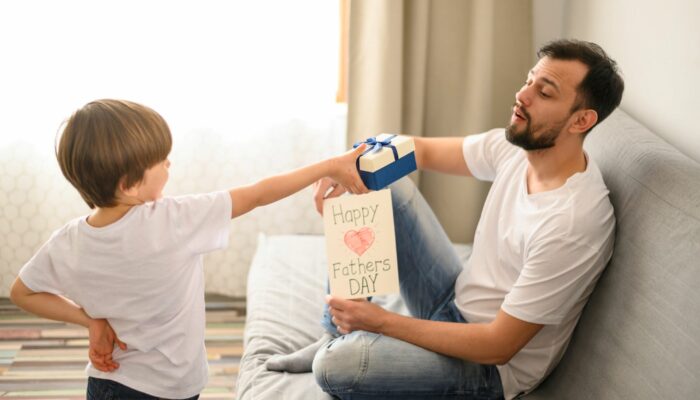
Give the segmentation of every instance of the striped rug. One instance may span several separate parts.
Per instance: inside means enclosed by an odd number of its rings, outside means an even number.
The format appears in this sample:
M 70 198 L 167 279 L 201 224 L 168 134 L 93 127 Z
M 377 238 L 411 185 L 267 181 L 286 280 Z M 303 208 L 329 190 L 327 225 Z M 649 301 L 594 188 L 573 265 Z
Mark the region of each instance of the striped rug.
M 20 310 L 6 299 L 0 299 L 0 396 L 4 399 L 39 400 L 72 400 L 85 399 L 86 375 L 84 371 L 87 361 L 87 330 L 82 327 L 35 317 Z M 209 383 L 200 396 L 201 399 L 231 400 L 235 398 L 234 391 L 242 350 L 243 332 L 245 317 L 245 301 L 216 295 L 206 295 L 206 345 L 209 363 Z

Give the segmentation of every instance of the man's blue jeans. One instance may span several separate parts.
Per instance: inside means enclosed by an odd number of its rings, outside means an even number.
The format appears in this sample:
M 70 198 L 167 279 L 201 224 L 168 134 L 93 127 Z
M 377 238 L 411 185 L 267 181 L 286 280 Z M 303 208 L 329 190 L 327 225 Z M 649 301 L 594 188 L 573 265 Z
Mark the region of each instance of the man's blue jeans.
M 503 391 L 498 371 L 494 365 L 483 365 L 441 355 L 391 337 L 362 331 L 356 331 L 338 337 L 317 352 L 313 364 L 313 372 L 318 383 L 325 392 L 342 399 L 503 399 Z M 462 323 L 466 323 L 454 304 L 454 286 L 462 265 L 449 239 L 430 208 L 411 180 L 405 177 L 391 186 L 401 293 L 411 314 L 417 318 Z M 325 311 L 323 325 L 332 334 L 338 333 Z

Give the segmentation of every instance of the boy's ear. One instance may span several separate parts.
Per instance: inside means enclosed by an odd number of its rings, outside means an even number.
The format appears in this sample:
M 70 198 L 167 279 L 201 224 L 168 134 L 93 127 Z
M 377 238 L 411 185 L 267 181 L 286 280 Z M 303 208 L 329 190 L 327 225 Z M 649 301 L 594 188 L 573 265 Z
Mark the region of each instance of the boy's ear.
M 117 187 L 118 192 L 121 192 L 124 196 L 131 197 L 136 197 L 138 193 L 138 187 L 140 183 L 141 182 L 138 182 L 127 188 L 126 185 L 126 175 L 119 180 L 118 189 Z

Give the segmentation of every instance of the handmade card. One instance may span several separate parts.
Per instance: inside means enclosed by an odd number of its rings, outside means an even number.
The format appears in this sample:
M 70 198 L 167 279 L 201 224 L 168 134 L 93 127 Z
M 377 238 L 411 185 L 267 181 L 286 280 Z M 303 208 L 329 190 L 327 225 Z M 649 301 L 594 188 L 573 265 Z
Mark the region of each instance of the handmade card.
M 390 190 L 382 190 L 362 195 L 351 195 L 325 200 L 323 213 L 326 241 L 330 290 L 332 295 L 344 298 L 358 298 L 399 292 L 399 284 L 392 204 Z

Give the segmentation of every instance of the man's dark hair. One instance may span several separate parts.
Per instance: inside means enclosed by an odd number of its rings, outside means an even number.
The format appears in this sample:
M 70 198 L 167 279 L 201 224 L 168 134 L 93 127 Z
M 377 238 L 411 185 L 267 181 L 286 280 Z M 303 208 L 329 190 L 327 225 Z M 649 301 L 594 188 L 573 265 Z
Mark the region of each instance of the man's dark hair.
M 537 58 L 547 57 L 560 60 L 577 60 L 588 66 L 588 72 L 577 89 L 579 99 L 574 106 L 577 109 L 584 107 L 594 109 L 598 115 L 596 125 L 608 117 L 620 103 L 624 89 L 624 81 L 618 71 L 616 62 L 608 56 L 600 46 L 594 43 L 570 39 L 563 39 L 546 43 L 537 53 Z

